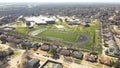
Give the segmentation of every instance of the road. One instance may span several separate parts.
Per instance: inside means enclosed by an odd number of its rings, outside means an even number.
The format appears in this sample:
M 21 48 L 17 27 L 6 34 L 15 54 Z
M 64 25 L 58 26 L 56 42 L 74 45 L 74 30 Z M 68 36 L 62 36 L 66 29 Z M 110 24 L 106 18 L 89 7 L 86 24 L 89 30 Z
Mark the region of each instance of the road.
M 18 55 L 10 60 L 8 63 L 10 66 L 9 68 L 17 68 L 18 63 L 21 61 L 21 58 L 23 54 L 25 51 L 26 50 L 16 50 L 22 52 L 20 53 L 22 54 Z
M 107 55 L 105 53 L 106 49 L 108 49 L 104 46 L 104 42 L 103 33 L 102 22 L 100 24 L 100 31 L 101 29 L 100 33 L 101 31 L 101 35 L 102 47 L 102 54 L 105 58 Z
M 6 44 L 0 44 L 0 46 L 6 47 L 4 49 L 10 48 L 14 50 L 15 51 L 19 51 L 21 53 L 13 58 L 10 58 L 10 62 L 9 60 L 8 63 L 10 66 L 6 68 L 17 68 L 18 61 L 20 61 L 22 56 L 25 51 L 26 50 L 16 49 L 11 47 Z
M 15 57 L 10 59 L 10 61 L 8 61 L 8 64 L 11 66 L 8 68 L 17 68 L 18 63 L 20 63 L 23 53 L 24 55 L 25 50 L 12 48 L 14 51 L 19 51 L 20 53 L 20 54 L 15 56 Z

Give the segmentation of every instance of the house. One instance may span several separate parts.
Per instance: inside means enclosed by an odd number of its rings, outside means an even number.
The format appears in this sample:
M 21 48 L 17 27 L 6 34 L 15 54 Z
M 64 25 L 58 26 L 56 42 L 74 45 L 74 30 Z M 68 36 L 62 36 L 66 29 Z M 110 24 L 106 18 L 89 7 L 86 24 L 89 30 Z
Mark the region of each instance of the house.
M 51 48 L 56 49 L 60 46 L 55 45 L 51 45 Z
M 6 38 L 8 37 L 5 35 L 0 35 L 0 39 L 2 42 L 2 44 L 5 44 L 7 42 Z
M 55 20 L 47 20 L 47 22 L 46 20 L 47 24 L 55 24 Z
M 6 49 L 6 54 L 9 55 L 13 55 L 14 53 L 15 52 L 11 49 L 9 47 L 7 51 Z
M 91 19 L 86 19 L 88 20 L 84 20 L 85 23 L 91 23 Z
M 0 58 L 5 58 L 7 56 L 13 55 L 14 53 L 12 49 L 8 48 L 9 49 L 1 50 L 0 51 Z
M 111 62 L 110 58 L 106 57 L 101 57 L 99 60 L 100 63 L 103 64 L 110 66 L 111 66 Z
M 71 56 L 72 51 L 71 50 L 63 49 L 60 51 L 61 56 L 62 55 L 67 56 Z
M 40 47 L 40 44 L 36 42 L 33 42 L 32 45 L 32 47 Z
M 105 41 L 104 45 L 105 47 L 109 47 L 109 43 L 108 45 Z
M 0 37 L 1 38 L 4 39 L 4 41 L 12 43 L 18 44 L 22 43 L 23 40 L 14 36 L 7 34 L 3 35 L 4 36 L 6 37 L 4 38 L 5 37 L 2 38 L 2 34 Z
M 31 47 L 35 49 L 35 50 L 39 48 L 40 46 L 41 45 L 37 42 L 32 42 L 32 46 Z
M 85 57 L 87 61 L 93 62 L 97 62 L 98 56 L 94 54 L 90 53 L 88 53 L 88 55 L 87 53 Z
M 6 40 L 8 41 L 6 42 L 9 42 L 13 43 L 15 38 L 13 37 L 15 36 L 7 36 Z
M 59 52 L 63 49 L 60 47 L 56 49 L 57 53 L 61 53 Z
M 87 27 L 91 26 L 87 23 L 84 22 L 80 23 L 81 25 Z
M 74 51 L 73 53 L 73 57 L 78 59 L 82 59 L 83 57 L 83 52 L 81 51 Z
M 43 43 L 45 44 L 41 45 L 40 49 L 45 51 L 49 51 L 50 49 L 50 45 L 48 44 Z
M 80 25 L 81 22 L 79 21 L 67 21 L 66 23 L 69 25 Z
M 110 37 L 104 36 L 104 41 L 108 41 L 113 39 L 113 36 L 108 36 Z
M 120 55 L 120 52 L 118 48 L 114 46 L 113 47 L 109 47 L 108 50 L 109 53 L 113 53 L 115 55 Z
M 109 40 L 108 43 L 109 49 L 108 47 L 108 52 L 111 53 L 115 54 L 116 55 L 120 55 L 118 46 L 117 46 L 115 41 L 113 40 Z
M 118 21 L 119 22 L 115 22 L 115 25 L 120 25 L 120 22 Z
M 16 29 L 12 27 L 11 27 L 4 27 L 3 30 L 6 31 L 11 31 Z
M 120 35 L 116 35 L 118 36 L 116 37 L 120 39 Z
M 86 27 L 90 27 L 90 24 L 86 23 L 88 24 L 84 25 Z
M 40 60 L 38 59 L 30 59 L 32 60 L 28 60 L 28 64 L 29 68 L 39 68 L 40 64 Z
M 27 46 L 28 48 L 32 47 L 32 43 L 28 40 L 23 40 L 23 43 L 22 41 L 21 45 L 26 48 Z
M 23 40 L 21 39 L 15 38 L 14 41 L 15 44 L 21 44 Z

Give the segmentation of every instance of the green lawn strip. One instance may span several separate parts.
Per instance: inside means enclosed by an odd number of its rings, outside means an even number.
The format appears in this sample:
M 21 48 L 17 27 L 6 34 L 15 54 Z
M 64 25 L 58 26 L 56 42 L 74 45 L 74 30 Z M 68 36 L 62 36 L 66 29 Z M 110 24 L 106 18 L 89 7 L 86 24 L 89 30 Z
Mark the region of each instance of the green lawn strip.
M 45 25 L 34 25 L 34 28 L 38 29 L 43 28 L 52 28 L 53 26 L 53 24 L 49 24 Z
M 38 28 L 33 28 L 21 27 L 17 27 L 16 30 L 17 31 L 21 33 L 27 34 L 31 31 L 36 30 Z

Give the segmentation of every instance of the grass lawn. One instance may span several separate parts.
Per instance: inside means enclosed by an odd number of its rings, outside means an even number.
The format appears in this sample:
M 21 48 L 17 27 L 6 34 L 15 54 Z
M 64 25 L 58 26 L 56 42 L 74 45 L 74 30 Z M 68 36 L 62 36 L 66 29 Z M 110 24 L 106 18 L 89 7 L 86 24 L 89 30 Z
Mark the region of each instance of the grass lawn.
M 19 51 L 14 51 L 14 54 L 10 56 L 12 57 L 10 58 L 15 58 L 17 56 L 21 54 L 21 52 Z
M 80 33 L 70 32 L 69 31 L 65 32 L 57 30 L 47 30 L 37 35 L 38 36 L 48 37 L 51 38 L 55 38 L 59 39 L 70 42 L 77 42 L 80 35 Z
M 32 28 L 22 27 L 17 27 L 16 30 L 17 31 L 21 33 L 27 34 L 31 31 L 36 30 L 36 28 Z
M 17 31 L 21 33 L 27 34 L 31 31 L 32 31 L 42 28 L 54 28 L 53 25 L 49 24 L 47 25 L 36 25 L 32 28 L 22 27 L 17 27 L 16 30 Z
M 83 47 L 83 46 L 88 49 L 92 51 L 92 47 L 94 47 L 97 52 L 101 53 L 101 44 L 100 46 L 101 42 L 100 43 L 101 40 L 99 36 L 99 30 L 98 32 L 99 26 L 99 21 L 91 23 L 94 24 L 89 27 L 87 27 L 79 26 L 74 28 L 73 31 L 77 31 L 87 35 L 90 37 L 90 41 L 87 43 L 81 44 L 83 45 L 79 47 Z
M 74 44 L 74 46 L 72 47 L 76 48 L 80 48 L 85 49 L 89 51 L 93 51 L 93 49 L 94 47 L 94 51 L 98 52 L 99 53 L 103 52 L 101 50 L 101 41 L 100 43 L 101 40 L 99 36 L 99 30 L 98 32 L 99 26 L 99 21 L 95 21 L 97 22 L 93 22 L 90 27 L 86 27 L 79 25 L 75 27 L 68 27 L 70 26 L 65 23 L 56 23 L 62 25 L 66 28 L 64 29 L 70 30 L 68 32 L 64 32 L 57 30 L 47 30 L 37 35 L 38 36 L 48 37 L 52 38 L 63 39 L 61 40 L 66 41 L 76 43 L 78 40 L 81 34 L 85 34 L 89 36 L 90 40 L 89 42 L 81 44 Z M 68 47 L 70 46 L 68 45 L 64 45 Z

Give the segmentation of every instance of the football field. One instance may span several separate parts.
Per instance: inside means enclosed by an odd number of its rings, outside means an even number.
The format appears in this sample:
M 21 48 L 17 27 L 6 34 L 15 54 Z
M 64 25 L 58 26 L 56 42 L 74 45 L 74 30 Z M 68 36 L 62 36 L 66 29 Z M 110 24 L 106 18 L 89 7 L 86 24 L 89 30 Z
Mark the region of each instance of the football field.
M 70 42 L 77 42 L 80 36 L 80 33 L 72 32 L 67 31 L 53 30 L 47 30 L 45 31 L 44 31 L 37 35 L 38 36 L 46 37 L 50 38 L 54 38 L 59 39 Z

